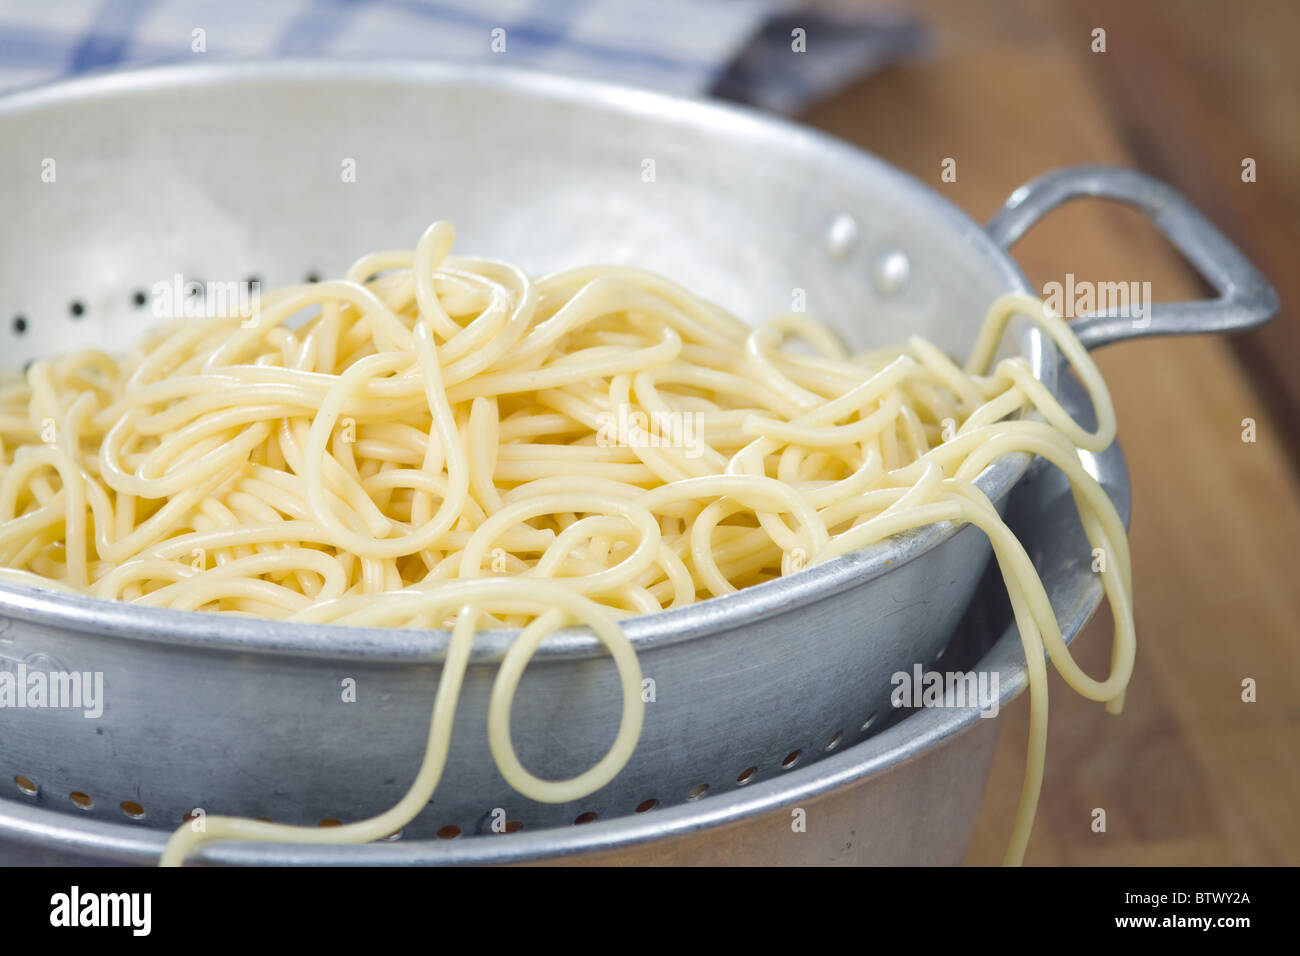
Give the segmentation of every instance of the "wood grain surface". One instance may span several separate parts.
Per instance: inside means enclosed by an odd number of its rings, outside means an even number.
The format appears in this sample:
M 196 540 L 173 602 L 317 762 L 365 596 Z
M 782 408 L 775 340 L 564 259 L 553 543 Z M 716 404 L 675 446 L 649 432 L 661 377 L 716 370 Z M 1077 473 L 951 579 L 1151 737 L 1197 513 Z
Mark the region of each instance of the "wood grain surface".
M 934 39 L 926 55 L 864 82 L 806 116 L 804 120 L 877 153 L 940 191 L 980 221 L 986 220 L 1017 185 L 1045 170 L 1086 161 L 1146 169 L 1181 189 L 1264 270 L 1283 298 L 1283 312 L 1267 330 L 1240 336 L 1161 339 L 1111 346 L 1096 356 L 1114 395 L 1134 486 L 1133 548 L 1139 654 L 1125 714 L 1115 719 L 1052 676 L 1048 766 L 1038 822 L 1027 856 L 1030 864 L 1300 864 L 1300 587 L 1300 486 L 1295 468 L 1300 401 L 1297 243 L 1300 62 L 1290 47 L 1300 35 L 1296 4 L 1156 2 L 973 3 L 925 0 L 907 6 L 925 19 Z M 1013 250 L 1034 285 L 1061 279 L 1150 280 L 1158 300 L 1204 297 L 1205 285 L 1140 215 L 1110 203 L 1075 203 L 1053 213 Z M 1009 831 L 1024 764 L 1028 711 L 1023 698 L 1005 713 L 996 761 L 967 863 L 998 863 Z M 1110 618 L 1104 609 L 1081 636 L 1075 650 L 1090 673 L 1102 674 L 1107 664 Z M 940 182 L 941 162 L 949 156 L 957 161 L 957 182 Z M 1257 159 L 1258 182 L 1242 183 L 1242 158 Z M 1090 51 L 1094 27 L 1107 30 L 1107 52 Z M 1107 832 L 1091 831 L 1093 808 L 1107 810 Z M 1257 680 L 1258 701 L 1242 702 L 1242 680 Z M 1256 421 L 1256 442 L 1242 441 L 1245 418 Z

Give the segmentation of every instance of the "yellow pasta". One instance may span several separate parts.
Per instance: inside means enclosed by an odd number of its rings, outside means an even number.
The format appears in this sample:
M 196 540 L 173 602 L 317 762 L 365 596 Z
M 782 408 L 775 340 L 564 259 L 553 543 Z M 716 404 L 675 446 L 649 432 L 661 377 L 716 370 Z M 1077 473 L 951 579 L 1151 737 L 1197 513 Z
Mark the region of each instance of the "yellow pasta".
M 489 708 L 490 751 L 507 782 L 531 799 L 574 801 L 609 782 L 630 759 L 641 728 L 640 670 L 618 620 L 725 595 L 927 524 L 974 523 L 988 535 L 1006 582 L 1028 662 L 1032 706 L 1028 766 L 1007 862 L 1021 861 L 1042 780 L 1046 735 L 1046 652 L 1071 688 L 1118 711 L 1135 656 L 1130 563 L 1122 522 L 1077 452 L 1104 450 L 1116 435 L 1113 407 L 1097 369 L 1064 322 L 1033 297 L 1008 294 L 993 304 L 965 369 L 923 339 L 854 356 L 831 331 L 804 314 L 784 314 L 755 329 L 657 275 L 628 268 L 586 267 L 533 280 L 508 262 L 451 256 L 453 229 L 440 221 L 411 250 L 366 255 L 342 279 L 280 289 L 263 297 L 253 314 L 180 319 L 148 335 L 122 360 L 88 348 L 31 365 L 24 378 L 0 388 L 0 579 L 138 604 L 317 623 L 452 629 L 421 769 L 406 798 L 381 816 L 324 830 L 210 816 L 202 833 L 183 826 L 168 844 L 163 862 L 176 865 L 201 844 L 216 839 L 335 843 L 372 841 L 398 830 L 427 805 L 444 768 L 456 702 L 475 632 L 485 627 L 521 629 L 499 669 Z M 1103 681 L 1088 676 L 1072 659 L 1030 558 L 973 481 L 995 459 L 1018 451 L 1045 457 L 1068 476 L 1088 539 L 1110 557 L 1101 577 L 1116 620 L 1111 672 Z M 569 781 L 541 780 L 518 763 L 509 734 L 509 712 L 522 672 L 546 635 L 572 623 L 588 626 L 614 657 L 625 698 L 615 743 L 597 765 Z M 1055 341 L 1091 395 L 1099 426 L 1089 433 L 1073 421 L 1020 357 L 992 362 L 1009 317 L 1025 314 Z

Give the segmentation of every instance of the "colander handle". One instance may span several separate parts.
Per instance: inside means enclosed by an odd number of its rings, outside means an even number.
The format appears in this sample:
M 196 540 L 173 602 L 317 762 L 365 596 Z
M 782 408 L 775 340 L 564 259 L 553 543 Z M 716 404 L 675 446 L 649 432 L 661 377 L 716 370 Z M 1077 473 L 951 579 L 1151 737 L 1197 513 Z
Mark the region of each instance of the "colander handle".
M 1218 292 L 1217 299 L 1155 304 L 1144 315 L 1113 309 L 1074 320 L 1071 327 L 1089 350 L 1114 342 L 1147 336 L 1240 331 L 1270 320 L 1280 306 L 1276 292 L 1239 250 L 1180 194 L 1161 181 L 1133 170 L 1100 166 L 1073 166 L 1046 173 L 1017 188 L 986 227 L 992 239 L 1007 250 L 1047 213 L 1072 199 L 1091 197 L 1118 201 L 1141 210 Z

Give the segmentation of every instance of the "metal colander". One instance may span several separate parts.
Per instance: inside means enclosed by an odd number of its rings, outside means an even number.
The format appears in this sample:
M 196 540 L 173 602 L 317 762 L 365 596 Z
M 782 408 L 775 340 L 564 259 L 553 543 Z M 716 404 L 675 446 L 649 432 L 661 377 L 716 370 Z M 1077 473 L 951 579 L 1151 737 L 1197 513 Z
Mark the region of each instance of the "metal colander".
M 174 279 L 228 281 L 256 277 L 270 286 L 341 272 L 359 253 L 410 244 L 432 219 L 458 225 L 458 250 L 515 260 L 533 274 L 586 262 L 634 263 L 661 272 L 751 320 L 783 309 L 798 288 L 809 308 L 859 347 L 923 334 L 956 355 L 968 350 L 987 304 L 1007 289 L 1029 290 L 1004 248 L 1050 207 L 1077 195 L 1116 197 L 1144 208 L 1221 291 L 1216 303 L 1160 305 L 1141 331 L 1112 318 L 1087 319 L 1077 326 L 1087 345 L 1135 335 L 1242 327 L 1268 318 L 1273 292 L 1230 244 L 1170 190 L 1126 171 L 1081 169 L 1054 174 L 1019 190 L 989 232 L 912 179 L 862 152 L 785 123 L 741 110 L 516 71 L 317 61 L 168 68 L 79 80 L 8 97 L 0 103 L 0 193 L 8 226 L 0 243 L 0 305 L 12 317 L 0 362 L 7 367 L 85 343 L 121 351 L 150 321 L 149 290 Z M 139 859 L 193 809 L 307 824 L 372 816 L 394 804 L 409 786 L 422 754 L 445 634 L 230 619 L 51 594 L 0 584 L 0 666 L 104 674 L 104 712 L 96 720 L 78 710 L 0 709 L 0 833 Z M 977 529 L 930 528 L 768 584 L 625 625 L 654 695 L 632 763 L 612 783 L 577 804 L 535 804 L 503 782 L 487 750 L 486 711 L 496 661 L 511 636 L 480 634 L 458 711 L 445 777 L 430 805 L 403 832 L 401 841 L 369 848 L 285 849 L 277 859 L 409 859 L 431 845 L 444 859 L 551 856 L 557 847 L 602 848 L 601 821 L 637 835 L 680 833 L 764 811 L 791 780 L 813 789 L 832 778 L 812 776 L 890 722 L 890 674 L 935 664 L 976 596 L 991 551 Z M 621 708 L 614 668 L 583 631 L 563 632 L 547 640 L 524 678 L 512 714 L 514 741 L 522 763 L 552 779 L 575 774 L 598 761 L 612 740 Z M 1012 336 L 1040 379 L 1058 388 L 1055 349 L 1030 329 Z M 1030 463 L 1021 455 L 993 465 L 979 480 L 1001 509 Z M 952 849 L 975 811 L 968 792 L 952 822 L 932 829 L 935 845 Z M 596 821 L 586 844 L 546 842 L 576 822 Z M 898 859 L 942 859 L 916 830 Z M 1096 589 L 1074 581 L 1079 624 L 1096 603 Z M 991 733 L 965 754 L 986 773 Z M 973 661 L 1002 631 L 966 642 Z M 1081 555 L 1057 555 L 1067 578 Z M 1127 492 L 1121 457 L 1109 476 Z M 447 851 L 446 837 L 482 834 Z

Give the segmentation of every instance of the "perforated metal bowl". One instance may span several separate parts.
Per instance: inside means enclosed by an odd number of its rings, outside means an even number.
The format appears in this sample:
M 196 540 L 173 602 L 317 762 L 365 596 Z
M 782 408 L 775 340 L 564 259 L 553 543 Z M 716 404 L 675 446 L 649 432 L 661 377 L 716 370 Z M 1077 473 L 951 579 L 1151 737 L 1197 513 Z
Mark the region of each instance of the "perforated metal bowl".
M 224 282 L 255 275 L 272 285 L 338 272 L 362 251 L 409 244 L 433 218 L 455 221 L 461 250 L 509 258 L 533 272 L 591 262 L 630 262 L 660 271 L 751 320 L 789 307 L 793 290 L 859 347 L 921 333 L 957 355 L 968 351 L 984 309 L 999 293 L 1028 286 L 1004 248 L 1048 208 L 1077 195 L 1101 195 L 1143 207 L 1220 290 L 1219 301 L 1156 307 L 1147 326 L 1104 316 L 1078 325 L 1087 345 L 1147 334 L 1243 327 L 1267 318 L 1277 303 L 1272 291 L 1220 234 L 1165 186 L 1125 170 L 1068 169 L 1021 188 L 987 232 L 921 184 L 867 154 L 793 125 L 737 109 L 547 76 L 427 65 L 308 61 L 176 68 L 103 76 L 12 95 L 0 102 L 0 200 L 8 224 L 0 240 L 0 301 L 15 319 L 0 361 L 11 367 L 78 343 L 118 349 L 149 322 L 135 295 L 175 276 Z M 389 808 L 405 791 L 418 764 L 446 633 L 310 626 L 149 609 L 0 584 L 0 653 L 8 663 L 105 674 L 104 712 L 0 709 L 0 785 L 13 787 L 9 799 L 103 823 L 123 821 L 161 835 L 195 807 L 297 823 L 356 819 Z M 702 806 L 733 789 L 760 785 L 867 735 L 889 715 L 889 674 L 938 659 L 974 594 L 990 550 L 977 530 L 936 526 L 726 598 L 629 621 L 626 629 L 656 690 L 633 761 L 616 780 L 578 805 L 538 805 L 509 790 L 490 761 L 485 714 L 494 665 L 511 635 L 483 633 L 466 681 L 444 783 L 404 837 L 489 832 L 498 810 L 528 830 L 633 814 L 639 806 Z M 620 705 L 613 669 L 587 634 L 574 630 L 548 640 L 524 680 L 513 713 L 515 744 L 525 765 L 549 777 L 569 776 L 594 763 L 612 740 Z M 1055 350 L 1037 334 L 1023 330 L 1011 340 L 1050 389 L 1057 387 Z M 979 483 L 1001 508 L 1029 465 L 1021 455 L 990 467 Z M 343 679 L 356 680 L 356 702 L 342 701 Z

